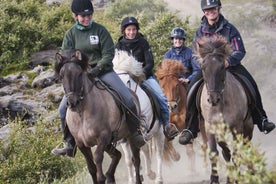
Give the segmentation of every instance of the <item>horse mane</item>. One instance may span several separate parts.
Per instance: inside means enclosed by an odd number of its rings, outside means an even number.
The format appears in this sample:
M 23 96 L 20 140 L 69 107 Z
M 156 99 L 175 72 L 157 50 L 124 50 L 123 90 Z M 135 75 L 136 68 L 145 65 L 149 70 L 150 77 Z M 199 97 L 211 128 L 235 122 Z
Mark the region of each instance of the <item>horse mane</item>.
M 112 62 L 113 62 L 113 69 L 117 72 L 123 71 L 129 74 L 132 79 L 137 80 L 141 81 L 145 80 L 145 75 L 143 71 L 143 67 L 141 62 L 139 62 L 131 55 L 126 51 L 116 49 L 115 51 L 115 55 Z
M 181 61 L 176 60 L 172 59 L 164 59 L 161 61 L 161 65 L 159 65 L 155 74 L 156 75 L 158 80 L 160 80 L 166 76 L 173 76 L 177 78 L 179 78 L 180 75 L 185 73 L 187 72 L 187 68 L 182 65 Z
M 201 62 L 207 55 L 214 54 L 220 55 L 225 58 L 227 58 L 232 53 L 232 49 L 230 44 L 224 37 L 220 35 L 215 35 L 217 36 L 209 37 L 201 37 L 197 38 L 193 45 L 196 55 L 199 56 Z
M 81 67 L 85 72 L 89 66 L 89 59 L 87 55 L 85 53 L 78 49 L 69 49 L 71 50 L 66 50 L 57 52 L 55 58 L 55 74 L 58 75 L 62 67 L 65 63 L 73 62 L 76 63 L 81 66 Z

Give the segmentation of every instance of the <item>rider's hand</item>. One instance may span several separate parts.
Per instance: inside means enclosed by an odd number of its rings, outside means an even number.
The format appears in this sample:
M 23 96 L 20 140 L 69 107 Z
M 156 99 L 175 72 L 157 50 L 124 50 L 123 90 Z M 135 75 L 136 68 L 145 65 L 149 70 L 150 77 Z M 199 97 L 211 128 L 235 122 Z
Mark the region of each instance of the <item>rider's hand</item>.
M 188 84 L 190 81 L 189 79 L 185 78 L 179 78 L 178 80 L 182 83 Z
M 89 77 L 93 78 L 97 77 L 100 73 L 101 72 L 101 68 L 98 66 L 97 66 L 93 68 L 92 69 L 89 73 Z
M 229 66 L 229 62 L 226 58 L 225 63 L 225 68 L 228 68 Z

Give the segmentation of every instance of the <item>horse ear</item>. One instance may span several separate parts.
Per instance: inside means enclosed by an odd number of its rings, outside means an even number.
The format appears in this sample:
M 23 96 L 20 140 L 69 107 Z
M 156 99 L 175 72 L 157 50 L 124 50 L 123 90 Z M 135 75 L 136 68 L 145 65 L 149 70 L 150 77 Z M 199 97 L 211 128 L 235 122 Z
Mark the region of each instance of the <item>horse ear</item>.
M 58 52 L 57 54 L 56 52 L 55 59 L 58 64 L 59 63 L 62 61 L 62 55 Z
M 57 77 L 56 76 L 59 76 L 59 72 L 62 66 L 63 58 L 60 52 L 58 52 L 57 54 L 56 52 L 55 58 L 56 62 L 55 63 L 55 68 L 54 66 L 55 69 L 55 78 L 59 78 Z
M 80 50 L 76 50 L 75 55 L 75 56 L 80 62 L 82 59 L 82 52 Z
M 198 39 L 192 43 L 193 49 L 196 55 L 197 55 L 202 58 L 202 56 L 200 52 L 200 48 L 202 47 L 199 42 L 201 40 Z

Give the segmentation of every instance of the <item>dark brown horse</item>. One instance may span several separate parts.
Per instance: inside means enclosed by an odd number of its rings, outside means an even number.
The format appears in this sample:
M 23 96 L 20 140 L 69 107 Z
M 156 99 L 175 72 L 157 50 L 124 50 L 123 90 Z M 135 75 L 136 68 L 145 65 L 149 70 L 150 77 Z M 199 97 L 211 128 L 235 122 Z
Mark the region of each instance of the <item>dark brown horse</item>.
M 169 59 L 164 59 L 161 63 L 161 65 L 157 67 L 156 75 L 159 82 L 167 98 L 170 111 L 170 119 L 171 123 L 175 124 L 177 128 L 178 128 L 180 132 L 186 127 L 185 121 L 186 115 L 186 102 L 187 104 L 186 92 L 187 84 L 183 84 L 178 80 L 181 75 L 188 71 L 187 70 L 180 61 Z M 195 171 L 195 152 L 191 143 L 186 146 L 186 153 L 189 159 L 189 166 L 191 172 L 194 173 Z M 206 145 L 207 139 L 206 141 L 206 136 L 203 136 L 204 145 Z M 204 126 L 200 128 L 204 131 Z M 206 151 L 206 146 L 204 146 L 205 149 L 202 151 Z
M 202 37 L 197 39 L 194 45 L 195 50 L 200 59 L 200 64 L 202 69 L 203 77 L 205 83 L 201 94 L 200 103 L 201 113 L 204 120 L 205 127 L 207 131 L 208 143 L 211 153 L 210 157 L 212 166 L 211 179 L 211 183 L 219 183 L 219 179 L 217 169 L 217 154 L 218 156 L 217 143 L 222 149 L 222 153 L 226 161 L 229 162 L 231 158 L 231 153 L 226 142 L 222 140 L 218 140 L 218 137 L 224 134 L 226 132 L 220 132 L 218 126 L 224 126 L 229 128 L 235 138 L 237 134 L 241 134 L 245 139 L 251 140 L 253 129 L 253 123 L 249 108 L 249 102 L 247 96 L 243 87 L 233 74 L 230 73 L 225 66 L 226 61 L 232 51 L 231 46 L 222 36 L 216 36 L 211 38 Z
M 86 56 L 78 50 L 68 50 L 56 55 L 56 65 L 55 69 L 57 73 L 61 78 L 67 100 L 68 106 L 66 118 L 69 129 L 75 139 L 76 143 L 86 160 L 89 171 L 95 184 L 103 184 L 107 183 L 112 184 L 116 183 L 114 175 L 117 166 L 121 157 L 121 153 L 115 147 L 117 141 L 123 138 L 127 138 L 128 140 L 129 134 L 125 117 L 111 93 L 106 89 L 98 79 L 90 79 L 87 72 L 88 62 L 88 57 Z M 141 184 L 140 171 L 140 160 L 139 149 L 131 142 L 129 142 L 131 148 L 136 175 L 136 184 Z M 104 150 L 111 158 L 111 163 L 105 175 L 103 173 L 102 163 L 104 158 Z M 91 147 L 97 146 L 94 153 L 92 155 Z M 139 103 L 137 98 L 137 109 Z

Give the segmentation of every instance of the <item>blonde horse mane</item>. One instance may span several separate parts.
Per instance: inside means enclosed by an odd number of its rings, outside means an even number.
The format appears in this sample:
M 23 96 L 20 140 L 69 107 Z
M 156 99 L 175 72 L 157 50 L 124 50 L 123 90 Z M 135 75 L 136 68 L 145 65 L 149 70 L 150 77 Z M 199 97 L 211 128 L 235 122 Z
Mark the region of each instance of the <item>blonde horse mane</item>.
M 159 65 L 156 74 L 158 80 L 162 80 L 165 76 L 173 76 L 178 78 L 181 74 L 183 74 L 187 72 L 187 68 L 183 66 L 181 62 L 177 60 L 169 59 L 164 59 L 163 61 L 162 59 L 161 65 Z
M 143 68 L 142 63 L 137 61 L 132 55 L 128 54 L 128 52 L 127 51 L 119 50 L 116 49 L 115 51 L 115 55 L 113 59 L 113 69 L 114 69 L 116 73 L 125 72 L 129 74 L 134 80 L 138 80 L 141 81 L 145 80 L 145 75 L 143 71 Z

